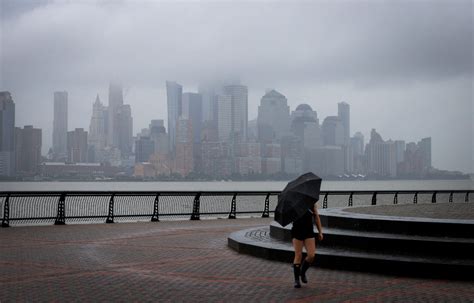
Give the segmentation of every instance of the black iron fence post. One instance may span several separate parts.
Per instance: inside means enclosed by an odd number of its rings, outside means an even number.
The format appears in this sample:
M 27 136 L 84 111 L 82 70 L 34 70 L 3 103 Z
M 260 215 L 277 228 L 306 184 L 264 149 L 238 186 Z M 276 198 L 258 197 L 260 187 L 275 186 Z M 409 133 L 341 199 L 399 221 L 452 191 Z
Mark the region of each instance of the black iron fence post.
M 432 196 L 432 201 L 430 202 L 435 203 L 437 202 L 436 196 L 437 194 L 437 192 L 434 192 Z
M 270 194 L 269 192 L 266 196 L 265 201 L 264 210 L 261 217 L 264 218 L 268 218 L 269 216 L 269 200 Z
M 231 219 L 236 219 L 236 199 L 237 193 L 234 193 L 233 197 L 232 198 L 231 204 L 231 208 L 228 218 Z
M 353 206 L 353 193 L 352 191 L 349 197 L 348 204 L 349 207 L 351 207 Z
M 398 204 L 398 192 L 396 192 L 394 196 L 393 204 Z
M 64 192 L 60 197 L 58 201 L 57 214 L 56 219 L 54 224 L 57 225 L 65 225 L 65 199 L 66 195 Z
M 416 204 L 417 204 L 418 198 L 418 192 L 416 192 L 414 196 L 413 203 Z
M 324 197 L 323 203 L 323 207 L 324 209 L 327 208 L 328 204 L 327 206 L 328 202 L 328 193 L 326 193 Z
M 110 200 L 109 200 L 108 217 L 107 215 L 106 223 L 114 223 L 114 200 L 115 194 L 112 194 Z
M 190 220 L 200 220 L 200 200 L 201 192 L 197 193 L 194 199 L 193 206 L 193 211 Z
M 374 192 L 372 196 L 371 206 L 372 205 L 376 205 L 377 203 L 377 192 Z
M 157 193 L 157 194 L 154 201 L 154 207 L 153 214 L 151 220 L 151 222 L 159 222 L 159 199 L 160 193 Z
M 8 194 L 5 199 L 4 206 L 4 215 L 2 221 L 2 227 L 9 227 L 9 202 L 10 194 Z

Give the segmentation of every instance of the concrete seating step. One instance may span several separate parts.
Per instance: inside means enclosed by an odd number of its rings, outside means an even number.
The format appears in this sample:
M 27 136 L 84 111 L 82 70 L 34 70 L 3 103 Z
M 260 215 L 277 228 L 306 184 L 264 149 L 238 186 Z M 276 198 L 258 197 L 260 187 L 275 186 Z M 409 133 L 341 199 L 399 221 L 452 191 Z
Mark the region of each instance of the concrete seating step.
M 474 238 L 454 238 L 434 236 L 416 236 L 412 235 L 362 231 L 356 231 L 348 229 L 332 228 L 324 228 L 325 240 L 317 245 L 322 248 L 334 248 L 338 247 L 346 249 L 357 250 L 376 253 L 394 254 L 412 256 L 454 257 L 463 258 L 473 258 L 474 254 Z M 270 225 L 270 237 L 289 242 L 291 241 L 291 226 L 283 227 L 274 221 Z
M 317 255 L 315 265 L 323 267 L 339 268 L 347 270 L 356 270 L 380 272 L 398 274 L 404 274 L 434 277 L 438 276 L 443 277 L 449 277 L 459 279 L 474 279 L 474 260 L 471 258 L 456 258 L 450 257 L 413 255 L 393 254 L 389 254 L 385 252 L 369 252 L 357 249 L 340 247 L 335 246 L 333 247 L 318 247 L 316 254 Z M 291 263 L 294 255 L 293 248 L 290 242 L 270 237 L 270 229 L 267 225 L 260 228 L 256 228 L 248 229 L 232 233 L 228 239 L 228 245 L 239 253 L 243 253 L 263 258 L 287 262 Z
M 379 232 L 387 234 L 422 236 L 457 238 L 474 238 L 474 220 L 445 219 L 441 219 L 417 217 L 407 217 L 387 216 L 359 213 L 346 211 L 347 208 L 333 208 L 331 209 L 323 209 L 319 211 L 321 222 L 324 227 L 367 232 Z

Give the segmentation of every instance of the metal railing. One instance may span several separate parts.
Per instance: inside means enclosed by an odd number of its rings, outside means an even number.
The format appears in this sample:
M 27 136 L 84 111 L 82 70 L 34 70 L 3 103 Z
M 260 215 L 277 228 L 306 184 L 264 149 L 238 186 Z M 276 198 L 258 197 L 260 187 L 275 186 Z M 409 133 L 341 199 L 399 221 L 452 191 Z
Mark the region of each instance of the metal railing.
M 191 191 L 187 192 L 165 191 L 158 192 L 142 191 L 97 191 L 93 192 L 77 191 L 25 192 L 0 192 L 0 218 L 2 218 L 2 227 L 7 227 L 11 224 L 53 224 L 60 225 L 68 223 L 87 223 L 100 222 L 111 223 L 128 220 L 157 222 L 164 218 L 169 219 L 183 219 L 198 220 L 206 217 L 235 219 L 239 215 L 256 215 L 268 218 L 276 207 L 279 191 Z M 331 201 L 331 207 L 366 205 L 413 203 L 462 202 L 469 202 L 474 190 L 430 190 L 408 191 L 404 190 L 392 191 L 324 191 L 320 192 L 321 207 L 326 209 Z

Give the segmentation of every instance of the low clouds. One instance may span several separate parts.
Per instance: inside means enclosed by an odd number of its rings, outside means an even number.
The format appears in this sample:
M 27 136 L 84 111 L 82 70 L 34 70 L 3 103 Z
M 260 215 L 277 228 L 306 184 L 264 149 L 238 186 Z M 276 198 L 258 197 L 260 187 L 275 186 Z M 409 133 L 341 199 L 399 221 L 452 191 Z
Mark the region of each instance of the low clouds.
M 4 76 L 7 86 L 26 81 L 69 81 L 73 83 L 94 83 L 117 76 L 142 83 L 161 81 L 171 78 L 196 81 L 203 77 L 212 77 L 231 72 L 257 84 L 271 82 L 329 81 L 389 81 L 409 78 L 422 81 L 446 77 L 465 76 L 472 72 L 472 5 L 471 1 L 437 2 L 403 2 L 391 3 L 365 2 L 303 2 L 294 4 L 289 2 L 245 2 L 238 4 L 226 2 L 181 2 L 119 1 L 60 1 L 43 4 L 14 18 L 5 18 L 3 25 L 3 42 Z M 50 76 L 43 78 L 46 70 Z M 20 66 L 24 72 L 18 72 Z
M 162 90 L 166 79 L 176 80 L 194 89 L 199 82 L 217 78 L 238 77 L 251 88 L 250 118 L 255 116 L 260 97 L 266 87 L 274 87 L 286 94 L 293 109 L 298 102 L 313 103 L 321 114 L 334 114 L 336 103 L 344 99 L 352 105 L 354 125 L 367 134 L 374 125 L 380 125 L 382 134 L 391 132 L 390 124 L 375 120 L 384 116 L 364 105 L 376 104 L 388 109 L 395 102 L 405 108 L 405 114 L 416 119 L 416 113 L 409 110 L 413 100 L 429 104 L 436 115 L 443 112 L 448 118 L 457 115 L 448 108 L 454 104 L 464 112 L 472 110 L 472 89 L 464 83 L 472 83 L 473 58 L 472 17 L 472 1 L 292 1 L 270 2 L 192 1 L 186 2 L 164 1 L 24 1 L 2 0 L 1 89 L 12 91 L 23 112 L 20 121 L 28 121 L 27 103 L 43 106 L 52 112 L 52 91 L 66 89 L 83 104 L 91 104 L 100 86 L 105 91 L 109 79 L 118 79 L 137 90 L 129 95 L 136 122 L 135 128 L 145 127 L 151 118 L 165 118 L 165 113 L 156 113 L 152 116 L 143 109 L 155 102 L 162 106 L 165 101 Z M 472 116 L 463 125 L 464 144 L 462 160 L 455 164 L 440 151 L 439 162 L 447 168 L 463 169 L 472 159 Z M 441 91 L 443 96 L 454 96 L 451 100 L 433 97 L 431 91 Z M 81 118 L 82 127 L 88 127 L 88 112 L 77 110 L 85 115 Z M 401 129 L 398 138 L 407 138 L 413 132 Z M 50 119 L 44 119 L 39 126 L 48 130 Z M 451 135 L 439 138 L 433 137 L 433 142 L 442 142 Z M 434 131 L 419 136 L 436 136 Z M 102 100 L 106 102 L 106 94 L 101 94 Z

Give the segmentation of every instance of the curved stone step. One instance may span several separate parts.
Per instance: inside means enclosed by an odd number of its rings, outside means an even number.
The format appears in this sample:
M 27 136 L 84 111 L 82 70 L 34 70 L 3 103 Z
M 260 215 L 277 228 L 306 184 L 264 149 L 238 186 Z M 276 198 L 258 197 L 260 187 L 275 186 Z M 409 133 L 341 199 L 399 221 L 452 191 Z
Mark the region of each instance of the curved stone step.
M 380 253 L 358 251 L 334 247 L 330 248 L 326 247 L 318 247 L 316 254 L 317 255 L 315 263 L 316 266 L 355 270 L 370 271 L 399 274 L 419 275 L 433 277 L 449 277 L 459 279 L 466 279 L 473 280 L 474 260 L 465 258 L 455 258 L 408 256 Z M 270 237 L 270 228 L 265 225 L 260 228 L 256 228 L 248 229 L 232 233 L 228 239 L 228 245 L 238 252 L 272 260 L 276 260 L 291 263 L 294 255 L 293 249 L 291 243 Z
M 324 241 L 318 245 L 322 248 L 333 248 L 376 253 L 393 254 L 409 256 L 422 256 L 445 257 L 470 258 L 474 258 L 474 239 L 470 238 L 455 238 L 424 236 L 418 236 L 399 234 L 393 234 L 377 232 L 357 231 L 345 229 L 331 228 L 324 228 Z M 291 242 L 291 226 L 283 227 L 276 222 L 270 223 L 270 236 L 275 239 L 288 242 Z
M 328 228 L 345 229 L 366 232 L 377 232 L 391 234 L 398 234 L 439 237 L 460 238 L 474 238 L 474 220 L 440 219 L 432 218 L 412 217 L 386 216 L 360 213 L 345 211 L 349 208 L 332 208 L 330 209 L 323 209 L 319 210 L 322 225 Z M 379 207 L 381 206 L 369 206 L 366 208 Z

